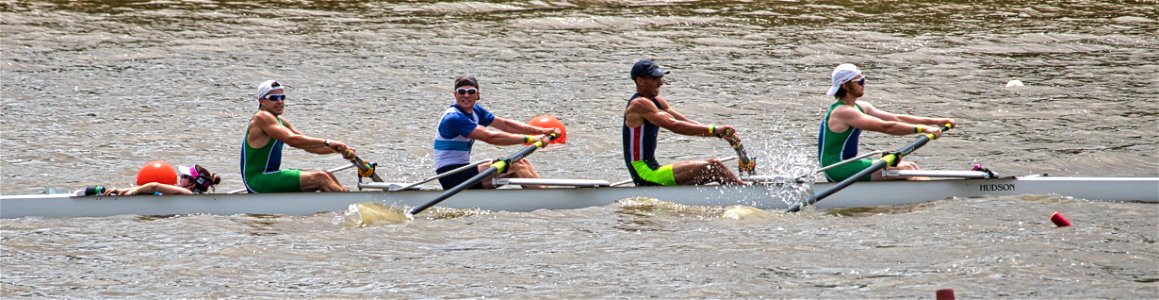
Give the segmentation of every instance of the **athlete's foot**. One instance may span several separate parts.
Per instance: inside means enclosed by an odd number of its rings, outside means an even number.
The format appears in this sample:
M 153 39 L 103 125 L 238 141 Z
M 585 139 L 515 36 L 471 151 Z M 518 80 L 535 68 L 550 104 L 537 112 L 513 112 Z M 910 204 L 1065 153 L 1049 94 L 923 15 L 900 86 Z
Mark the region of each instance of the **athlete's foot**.
M 721 184 L 728 185 L 746 185 L 750 184 L 738 178 L 734 177 L 732 178 L 727 179 L 729 180 L 720 180 Z

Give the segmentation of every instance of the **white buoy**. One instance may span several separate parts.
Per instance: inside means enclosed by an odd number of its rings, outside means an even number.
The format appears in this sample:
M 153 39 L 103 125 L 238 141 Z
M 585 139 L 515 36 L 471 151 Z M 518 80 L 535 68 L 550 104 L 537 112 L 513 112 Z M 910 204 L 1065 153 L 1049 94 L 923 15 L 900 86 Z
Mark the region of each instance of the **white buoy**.
M 1020 87 L 1024 86 L 1023 82 L 1014 78 L 1006 83 L 1006 87 Z

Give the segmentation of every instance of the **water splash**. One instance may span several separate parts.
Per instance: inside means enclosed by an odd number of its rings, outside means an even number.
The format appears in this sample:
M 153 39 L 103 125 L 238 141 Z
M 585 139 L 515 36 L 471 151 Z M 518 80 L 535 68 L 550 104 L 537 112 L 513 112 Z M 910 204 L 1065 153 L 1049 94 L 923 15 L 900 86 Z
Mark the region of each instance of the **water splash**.
M 812 145 L 794 145 L 788 141 L 777 139 L 766 139 L 761 141 L 753 151 L 762 158 L 760 161 L 762 173 L 775 176 L 776 179 L 763 183 L 767 187 L 766 192 L 770 199 L 778 199 L 788 205 L 798 204 L 813 196 L 813 183 L 817 182 L 816 167 L 820 164 L 812 154 Z M 776 131 L 776 126 L 772 129 Z
M 725 208 L 721 214 L 720 217 L 724 219 L 741 220 L 766 219 L 770 218 L 772 215 L 770 212 L 750 206 L 738 205 L 733 205 Z
M 734 205 L 725 207 L 715 206 L 706 206 L 679 204 L 648 197 L 634 197 L 616 201 L 621 215 L 637 217 L 681 219 L 717 220 L 722 219 L 742 220 L 747 219 L 765 219 L 771 217 L 770 213 L 755 207 L 743 205 Z
M 371 202 L 366 203 L 357 203 L 349 205 L 348 209 L 337 220 L 338 224 L 343 228 L 349 229 L 366 227 L 379 224 L 404 224 L 411 220 L 406 214 L 406 210 L 400 207 L 390 206 L 381 203 Z
M 405 224 L 417 219 L 412 215 L 408 215 L 409 207 L 398 206 L 375 202 L 351 204 L 345 212 L 336 218 L 335 223 L 345 229 L 361 228 L 379 225 L 388 225 Z M 491 214 L 491 211 L 476 209 L 460 209 L 440 207 L 434 207 L 422 212 L 421 219 L 432 220 L 449 219 Z

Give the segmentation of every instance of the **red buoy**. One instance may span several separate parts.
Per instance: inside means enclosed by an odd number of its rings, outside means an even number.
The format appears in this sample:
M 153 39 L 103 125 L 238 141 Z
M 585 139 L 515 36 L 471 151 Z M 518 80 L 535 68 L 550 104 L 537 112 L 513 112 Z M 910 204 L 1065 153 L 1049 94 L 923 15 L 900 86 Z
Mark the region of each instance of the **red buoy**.
M 1072 225 L 1072 223 L 1066 218 L 1059 213 L 1060 212 L 1055 211 L 1051 216 L 1050 219 L 1056 226 L 1061 227 L 1067 227 Z
M 533 126 L 545 128 L 557 128 L 560 132 L 560 136 L 553 140 L 550 144 L 566 144 L 567 134 L 566 128 L 561 121 L 552 116 L 548 115 L 543 115 L 535 117 L 528 124 Z
M 936 291 L 936 299 L 939 300 L 955 300 L 955 294 L 953 289 L 940 289 Z
M 137 175 L 137 184 L 138 186 L 153 182 L 172 185 L 176 185 L 178 182 L 177 174 L 171 165 L 163 161 L 152 161 L 143 166 L 139 171 Z

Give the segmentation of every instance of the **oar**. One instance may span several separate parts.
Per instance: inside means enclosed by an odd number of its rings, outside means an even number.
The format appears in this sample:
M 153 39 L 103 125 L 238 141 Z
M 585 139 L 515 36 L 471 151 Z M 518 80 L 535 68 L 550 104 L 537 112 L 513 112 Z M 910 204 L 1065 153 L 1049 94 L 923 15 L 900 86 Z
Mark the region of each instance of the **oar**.
M 747 174 L 751 175 L 755 174 L 755 170 L 757 165 L 755 161 L 748 155 L 742 144 L 738 143 L 732 146 L 736 152 L 738 159 L 738 173 L 743 174 L 747 173 Z
M 798 212 L 805 206 L 814 204 L 851 185 L 866 176 L 870 176 L 874 172 L 876 172 L 887 166 L 896 166 L 904 156 L 908 155 L 925 145 L 927 142 L 936 138 L 933 133 L 927 133 L 918 138 L 916 141 L 907 146 L 893 152 L 885 154 L 881 159 L 875 160 L 871 166 L 838 183 L 833 187 L 808 199 L 802 204 L 797 204 L 789 208 L 787 212 Z M 943 132 L 952 128 L 953 124 L 946 124 L 942 129 Z
M 350 160 L 353 165 L 359 169 L 358 175 L 361 177 L 370 177 L 373 181 L 378 182 L 385 182 L 375 171 L 376 165 L 369 164 L 364 161 L 359 157 L 355 155 Z
M 820 173 L 839 166 L 852 162 L 860 160 L 867 157 L 883 153 L 885 152 L 883 149 L 875 151 L 844 160 L 828 166 L 814 170 L 811 174 L 807 174 L 806 176 L 815 174 Z
M 807 173 L 795 178 L 787 178 L 798 183 L 805 183 L 807 177 L 811 177 L 830 169 L 852 162 L 860 160 L 867 157 L 884 153 L 886 151 L 880 150 L 876 150 L 872 152 L 863 154 L 856 157 L 844 160 L 825 167 L 815 169 Z M 754 176 L 746 176 L 740 178 L 743 180 L 753 182 L 771 182 L 776 179 L 784 179 L 784 177 Z
M 489 176 L 506 171 L 510 163 L 526 157 L 538 149 L 546 146 L 548 142 L 558 137 L 558 134 L 550 134 L 547 142 L 540 140 L 504 159 L 494 161 L 490 168 L 472 177 L 466 181 L 442 193 L 434 199 L 429 202 L 411 209 L 406 215 L 412 216 L 425 210 L 437 204 L 467 188 L 480 182 Z
M 736 152 L 738 160 L 738 173 L 742 174 L 742 175 L 746 173 L 750 175 L 755 175 L 756 163 L 747 153 L 743 145 L 739 141 L 735 143 L 729 140 L 730 144 Z M 727 136 L 736 134 L 733 130 L 727 130 L 722 132 L 723 136 Z
M 351 164 L 347 165 L 345 165 L 328 169 L 325 172 L 332 173 L 348 169 L 355 167 L 355 165 Z M 246 189 L 240 189 L 228 192 L 230 194 L 236 194 L 246 192 Z
M 489 160 L 481 160 L 464 166 L 433 176 L 424 179 L 420 181 L 403 186 L 393 185 L 389 186 L 389 191 L 395 191 L 406 190 L 425 183 L 430 181 L 452 175 L 468 169 L 475 168 L 479 165 L 491 161 Z

